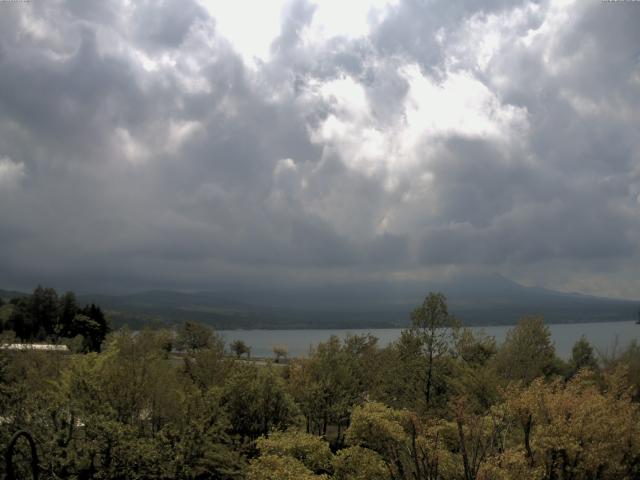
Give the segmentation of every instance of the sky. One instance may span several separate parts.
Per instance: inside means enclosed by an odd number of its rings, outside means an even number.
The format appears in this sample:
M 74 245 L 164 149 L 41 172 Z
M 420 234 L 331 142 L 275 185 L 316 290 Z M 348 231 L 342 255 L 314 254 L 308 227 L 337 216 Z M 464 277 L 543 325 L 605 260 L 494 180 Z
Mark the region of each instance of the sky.
M 372 281 L 403 282 L 497 273 L 527 285 L 624 298 L 640 297 L 640 2 L 476 0 L 281 0 L 277 1 L 221 0 L 32 0 L 28 2 L 0 2 L 0 288 L 32 289 L 38 283 L 85 292 L 121 292 L 160 288 L 206 290 L 221 285 L 354 285 Z

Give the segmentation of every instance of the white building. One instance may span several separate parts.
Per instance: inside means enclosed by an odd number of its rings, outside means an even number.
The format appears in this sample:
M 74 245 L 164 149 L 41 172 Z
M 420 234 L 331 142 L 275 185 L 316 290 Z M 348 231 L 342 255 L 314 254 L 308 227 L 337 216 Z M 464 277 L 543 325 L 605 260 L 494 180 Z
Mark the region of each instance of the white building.
M 45 344 L 36 344 L 16 343 L 11 344 L 6 344 L 0 345 L 0 350 L 26 351 L 31 350 L 46 351 L 65 352 L 69 352 L 69 348 L 65 345 Z

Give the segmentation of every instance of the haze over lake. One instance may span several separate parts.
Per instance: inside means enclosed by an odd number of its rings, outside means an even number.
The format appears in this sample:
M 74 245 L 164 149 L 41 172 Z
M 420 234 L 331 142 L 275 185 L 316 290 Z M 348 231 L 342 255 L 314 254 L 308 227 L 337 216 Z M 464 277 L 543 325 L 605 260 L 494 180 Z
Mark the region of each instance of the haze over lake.
M 273 357 L 273 345 L 284 345 L 288 347 L 290 357 L 297 357 L 307 355 L 309 348 L 327 340 L 333 335 L 343 338 L 350 334 L 356 334 L 361 335 L 369 333 L 378 338 L 380 346 L 385 346 L 399 338 L 402 329 L 316 329 L 310 330 L 293 329 L 289 330 L 224 330 L 219 332 L 224 338 L 227 343 L 237 339 L 242 340 L 251 347 L 251 354 L 255 357 Z M 583 334 L 598 353 L 612 352 L 614 348 L 619 350 L 624 348 L 633 340 L 640 340 L 640 326 L 633 321 L 617 322 L 558 324 L 548 325 L 558 355 L 565 359 L 569 357 L 574 344 Z M 472 327 L 474 332 L 484 331 L 488 335 L 495 337 L 496 341 L 500 343 L 505 339 L 507 332 L 514 326 L 487 326 L 485 327 Z

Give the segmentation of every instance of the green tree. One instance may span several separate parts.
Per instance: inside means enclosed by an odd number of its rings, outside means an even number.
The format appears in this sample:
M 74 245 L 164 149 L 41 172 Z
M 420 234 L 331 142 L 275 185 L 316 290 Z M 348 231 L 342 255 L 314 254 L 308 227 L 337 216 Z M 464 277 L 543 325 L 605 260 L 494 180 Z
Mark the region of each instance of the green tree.
M 9 381 L 9 358 L 2 349 L 0 351 L 0 412 L 5 412 L 9 398 L 10 394 Z
M 231 428 L 226 414 L 220 405 L 219 391 L 213 389 L 201 394 L 192 391 L 183 404 L 180 417 L 163 428 L 160 433 L 163 443 L 163 450 L 167 452 L 175 473 L 171 478 L 198 479 L 212 478 L 237 479 L 244 479 L 245 462 L 240 453 L 233 449 L 233 443 L 227 432 Z
M 200 349 L 211 348 L 214 344 L 218 345 L 222 340 L 219 336 L 215 335 L 212 329 L 209 327 L 200 323 L 191 321 L 186 321 L 177 329 L 176 344 L 178 348 L 189 352 L 193 352 Z
M 442 424 L 424 425 L 414 413 L 404 410 L 394 410 L 380 403 L 371 402 L 354 408 L 350 425 L 346 433 L 347 444 L 372 450 L 378 454 L 384 463 L 392 480 L 401 480 L 409 478 L 419 480 L 428 480 L 440 478 L 459 478 L 461 471 L 452 460 L 453 455 L 446 449 L 442 439 Z
M 540 316 L 525 317 L 518 322 L 517 326 L 509 331 L 503 344 L 495 356 L 495 365 L 499 374 L 506 380 L 520 380 L 528 384 L 536 378 L 557 373 L 557 366 L 554 348 L 549 330 Z
M 424 390 L 425 402 L 428 409 L 431 404 L 434 379 L 434 370 L 441 357 L 450 352 L 453 342 L 455 332 L 458 327 L 458 323 L 454 317 L 449 314 L 445 296 L 441 293 L 430 292 L 420 306 L 414 310 L 411 316 L 412 323 L 411 334 L 420 340 L 426 359 L 426 376 Z
M 409 330 L 402 330 L 399 339 L 382 350 L 379 354 L 379 361 L 377 367 L 374 371 L 378 370 L 378 383 L 374 390 L 373 398 L 384 402 L 395 408 L 406 408 L 419 409 L 424 403 L 424 398 L 426 374 L 426 364 L 420 339 Z
M 245 355 L 250 356 L 250 347 L 246 345 L 244 341 L 237 339 L 230 344 L 231 349 L 235 354 L 238 359 Z
M 97 329 L 92 329 L 92 335 L 91 340 L 92 350 L 99 351 L 102 343 L 111 329 L 107 319 L 100 307 L 92 303 L 91 305 L 87 305 L 78 312 L 92 319 L 97 325 Z M 73 334 L 81 334 L 86 337 L 83 332 L 77 331 Z
M 74 331 L 73 321 L 76 315 L 78 314 L 79 310 L 75 294 L 72 292 L 67 292 L 61 297 L 60 297 L 57 316 L 57 324 L 56 333 L 63 337 L 73 337 L 78 333 Z
M 52 288 L 44 288 L 39 285 L 34 290 L 29 300 L 29 307 L 30 315 L 33 320 L 32 333 L 31 338 L 35 337 L 39 340 L 43 340 L 48 335 L 53 335 L 57 324 L 58 302 L 58 297 L 56 291 Z
M 79 335 L 83 338 L 82 351 L 86 352 L 93 351 L 100 351 L 100 346 L 104 338 L 101 327 L 98 322 L 87 316 L 82 314 L 77 314 L 73 319 L 71 326 L 73 332 L 77 335 Z
M 274 432 L 267 437 L 262 437 L 257 440 L 257 447 L 261 455 L 274 455 L 293 458 L 301 462 L 307 468 L 316 474 L 331 473 L 333 456 L 327 442 L 320 437 L 300 431 L 293 430 L 289 430 L 285 432 Z
M 273 429 L 283 430 L 294 423 L 299 413 L 294 401 L 288 392 L 283 378 L 280 371 L 272 366 L 261 367 L 250 364 L 236 364 L 226 379 L 222 389 L 222 403 L 229 417 L 232 432 L 245 439 L 253 440 L 262 435 L 267 435 Z
M 517 472 L 523 471 L 522 462 L 504 462 L 505 455 L 517 456 L 518 452 L 524 452 L 528 471 L 525 475 L 517 477 L 565 480 L 574 479 L 586 480 L 594 478 L 609 479 L 635 479 L 640 475 L 640 412 L 638 406 L 626 392 L 628 384 L 620 392 L 616 387 L 602 393 L 594 382 L 592 373 L 583 371 L 567 382 L 558 379 L 551 382 L 538 378 L 525 388 L 512 385 L 507 393 L 505 405 L 507 414 L 515 419 L 523 433 L 518 442 L 510 445 L 503 455 L 496 456 L 498 470 L 507 470 L 501 476 L 495 471 L 487 473 L 483 478 L 516 478 L 513 466 Z M 614 384 L 625 383 L 623 378 L 611 379 Z
M 338 450 L 333 462 L 334 470 L 333 478 L 336 480 L 390 480 L 389 471 L 380 455 L 372 450 L 358 446 L 354 446 Z
M 622 372 L 626 383 L 633 388 L 633 399 L 640 402 L 640 345 L 636 339 L 632 339 L 623 351 L 619 352 L 614 352 L 610 356 L 604 355 L 603 360 L 604 371 L 609 374 L 613 374 Z
M 447 383 L 451 396 L 465 399 L 468 408 L 478 414 L 485 412 L 500 399 L 499 391 L 500 379 L 492 365 L 493 359 L 497 352 L 495 339 L 486 335 L 482 332 L 474 334 L 471 329 L 463 328 L 456 337 L 454 356 L 450 363 L 452 367 L 447 377 Z
M 34 321 L 31 315 L 29 307 L 29 302 L 28 298 L 15 298 L 10 301 L 12 308 L 7 322 L 6 323 L 6 328 L 15 332 L 17 338 L 24 341 L 32 339 L 34 335 Z
M 595 357 L 593 349 L 587 339 L 583 335 L 574 345 L 572 349 L 572 355 L 570 361 L 571 376 L 575 375 L 581 368 L 588 368 L 595 371 L 599 370 L 598 363 Z
M 247 480 L 318 480 L 322 479 L 329 480 L 326 476 L 318 476 L 304 466 L 302 462 L 293 458 L 274 455 L 263 455 L 252 460 L 248 470 Z
M 275 359 L 275 363 L 279 363 L 281 359 L 286 359 L 288 355 L 288 349 L 286 345 L 277 345 L 273 346 L 273 352 L 276 358 Z
M 377 352 L 376 339 L 370 336 L 348 336 L 342 343 L 337 336 L 332 336 L 328 341 L 318 344 L 306 359 L 298 359 L 290 364 L 290 389 L 301 407 L 306 419 L 307 431 L 326 436 L 329 425 L 337 425 L 336 443 L 341 444 L 343 429 L 347 426 L 353 406 L 364 401 L 369 383 L 368 378 L 373 377 L 373 359 Z
M 56 385 L 59 394 L 49 398 L 60 398 L 60 419 L 67 424 L 61 429 L 63 442 L 50 442 L 47 447 L 47 457 L 52 459 L 55 466 L 54 471 L 63 478 L 142 478 L 177 479 L 215 478 L 244 479 L 244 462 L 227 433 L 230 427 L 226 414 L 220 405 L 220 394 L 215 389 L 204 392 L 198 388 L 174 366 L 164 347 L 164 333 L 146 330 L 134 336 L 129 332 L 120 332 L 111 337 L 104 352 L 73 357 L 71 364 Z
M 233 367 L 234 361 L 226 357 L 224 351 L 224 342 L 218 334 L 214 336 L 209 348 L 196 350 L 192 354 L 183 357 L 185 374 L 198 386 L 204 391 L 214 386 L 221 386 L 229 373 Z

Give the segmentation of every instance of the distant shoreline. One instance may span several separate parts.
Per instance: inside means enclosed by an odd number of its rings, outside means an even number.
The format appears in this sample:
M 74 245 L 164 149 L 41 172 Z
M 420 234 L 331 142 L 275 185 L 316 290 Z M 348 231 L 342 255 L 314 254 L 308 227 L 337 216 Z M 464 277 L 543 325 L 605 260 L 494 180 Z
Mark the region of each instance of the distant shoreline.
M 260 358 L 273 358 L 273 347 L 277 345 L 287 346 L 289 358 L 293 358 L 307 355 L 310 348 L 328 340 L 333 335 L 343 338 L 350 334 L 355 335 L 365 335 L 370 334 L 378 339 L 378 345 L 385 346 L 397 340 L 400 336 L 400 331 L 408 327 L 384 328 L 347 328 L 333 329 L 222 329 L 216 330 L 226 342 L 241 340 L 251 348 L 251 355 Z M 636 325 L 634 319 L 625 321 L 560 323 L 547 324 L 558 355 L 562 358 L 570 358 L 572 348 L 576 341 L 585 336 L 597 351 L 605 352 L 624 347 L 632 340 L 640 341 L 640 325 Z M 465 325 L 477 333 L 481 332 L 488 336 L 493 337 L 498 344 L 505 340 L 508 332 L 516 325 Z
M 407 329 L 412 326 L 408 324 L 404 326 L 338 326 L 300 326 L 241 328 L 218 328 L 214 326 L 210 327 L 217 331 L 288 331 L 297 330 L 320 331 L 345 330 L 388 330 Z M 550 325 L 576 325 L 583 324 L 585 325 L 603 323 L 611 324 L 616 323 L 636 322 L 636 319 L 620 320 L 621 319 L 607 320 L 577 321 L 556 321 L 552 322 L 545 319 L 545 324 Z M 507 323 L 475 324 L 462 322 L 461 327 L 479 328 L 488 327 L 512 327 L 517 325 L 518 319 L 512 323 Z

